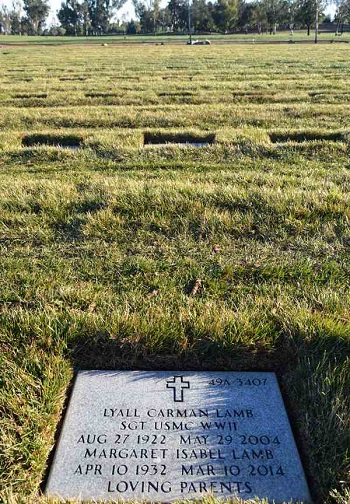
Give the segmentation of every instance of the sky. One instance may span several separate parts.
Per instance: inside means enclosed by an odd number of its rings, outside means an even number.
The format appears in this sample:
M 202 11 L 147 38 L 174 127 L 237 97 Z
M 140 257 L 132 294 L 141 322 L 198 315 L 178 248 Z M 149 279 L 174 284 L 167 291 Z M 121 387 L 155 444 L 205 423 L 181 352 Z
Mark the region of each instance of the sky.
M 129 20 L 135 16 L 134 9 L 132 4 L 132 0 L 127 0 L 123 7 L 117 13 L 116 18 L 125 21 Z M 51 11 L 48 20 L 49 25 L 57 21 L 56 14 L 57 11 L 60 7 L 62 0 L 49 0 L 49 4 L 51 8 Z M 335 12 L 335 8 L 334 4 L 330 4 L 325 11 L 325 12 L 333 17 Z M 5 5 L 11 8 L 12 0 L 0 0 L 0 6 Z M 166 3 L 165 1 L 160 3 Z

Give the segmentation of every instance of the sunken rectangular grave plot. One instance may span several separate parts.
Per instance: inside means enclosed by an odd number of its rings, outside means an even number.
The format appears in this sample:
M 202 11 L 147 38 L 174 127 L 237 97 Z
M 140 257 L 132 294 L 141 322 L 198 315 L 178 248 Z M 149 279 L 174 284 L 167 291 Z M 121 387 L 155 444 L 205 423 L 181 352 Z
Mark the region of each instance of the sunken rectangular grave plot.
M 64 81 L 86 81 L 87 79 L 87 77 L 79 76 L 77 77 L 60 77 L 59 80 L 63 82 Z
M 32 135 L 27 135 L 22 138 L 22 146 L 25 147 L 51 146 L 68 149 L 76 150 L 81 148 L 83 144 L 83 139 L 76 135 L 61 135 L 39 134 L 30 134 Z
M 111 98 L 120 96 L 120 93 L 112 92 L 87 92 L 86 94 L 85 92 L 85 97 L 90 98 Z
M 187 133 L 174 133 L 152 132 L 146 132 L 144 135 L 144 146 L 160 146 L 164 147 L 170 144 L 179 146 L 204 147 L 211 145 L 215 142 L 215 134 L 212 133 L 199 135 L 195 134 Z
M 35 98 L 39 99 L 43 99 L 47 98 L 47 93 L 27 93 L 25 94 L 17 94 L 13 95 L 13 98 L 20 99 L 31 99 Z
M 314 131 L 315 132 L 299 132 L 273 133 L 268 134 L 272 143 L 298 142 L 299 143 L 313 141 L 325 141 L 342 142 L 346 142 L 348 136 L 346 133 L 332 132 L 327 133 Z
M 137 500 L 152 502 L 169 502 L 179 499 L 199 499 L 208 492 L 215 497 L 227 498 L 237 496 L 244 500 L 260 497 L 275 502 L 311 502 L 308 487 L 275 374 L 270 372 L 205 372 L 143 371 L 92 371 L 78 372 L 50 470 L 45 491 L 48 496 L 62 499 L 75 498 L 98 501 Z

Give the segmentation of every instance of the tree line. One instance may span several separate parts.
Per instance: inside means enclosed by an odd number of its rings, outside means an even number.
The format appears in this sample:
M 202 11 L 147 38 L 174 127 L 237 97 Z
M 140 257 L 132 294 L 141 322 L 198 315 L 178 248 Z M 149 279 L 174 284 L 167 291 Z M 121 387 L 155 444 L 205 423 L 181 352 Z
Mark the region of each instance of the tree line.
M 170 0 L 166 6 L 161 7 L 160 0 L 133 0 L 136 19 L 115 21 L 117 14 L 127 0 L 63 0 L 57 13 L 58 25 L 45 30 L 45 26 L 50 10 L 48 0 L 14 0 L 11 9 L 4 6 L 0 9 L 0 32 L 7 34 L 20 34 L 35 35 L 45 33 L 56 35 L 91 36 L 122 33 L 126 34 L 175 33 L 188 33 L 190 24 L 192 33 L 203 32 L 207 33 L 216 32 L 225 33 L 240 32 L 247 33 L 254 31 L 260 34 L 267 32 L 275 34 L 278 28 L 288 29 L 305 28 L 309 34 L 312 27 L 325 18 L 324 11 L 327 0 L 255 0 L 247 2 L 246 0 Z M 337 33 L 344 24 L 350 22 L 350 0 L 338 0 L 335 20 Z

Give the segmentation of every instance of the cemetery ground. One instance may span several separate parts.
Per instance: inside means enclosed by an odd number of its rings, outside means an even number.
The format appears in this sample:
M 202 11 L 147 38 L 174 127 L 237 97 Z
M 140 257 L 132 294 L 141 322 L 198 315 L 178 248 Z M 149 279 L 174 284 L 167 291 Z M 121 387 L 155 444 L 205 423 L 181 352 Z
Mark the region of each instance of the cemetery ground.
M 25 47 L 2 48 L 0 52 L 0 294 L 1 432 L 0 501 L 11 504 L 45 501 L 38 497 L 73 373 L 80 369 L 265 370 L 277 373 L 314 500 L 318 503 L 349 503 L 350 387 L 349 260 L 350 48 L 349 44 L 312 46 L 269 46 Z
M 125 44 L 185 44 L 188 40 L 188 34 L 170 34 L 163 33 L 159 34 L 116 35 L 90 36 L 48 36 L 4 35 L 0 35 L 0 46 L 15 45 L 68 45 Z M 299 29 L 292 32 L 291 34 L 290 30 L 278 30 L 276 34 L 251 32 L 247 34 L 242 33 L 230 34 L 209 33 L 205 35 L 201 34 L 192 34 L 192 40 L 204 40 L 209 39 L 213 44 L 242 43 L 246 44 L 275 43 L 289 43 L 294 41 L 296 43 L 314 43 L 314 33 L 311 29 L 309 36 L 305 29 Z M 345 31 L 341 34 L 335 34 L 336 26 L 333 31 L 320 30 L 318 37 L 318 43 L 350 43 L 350 32 Z

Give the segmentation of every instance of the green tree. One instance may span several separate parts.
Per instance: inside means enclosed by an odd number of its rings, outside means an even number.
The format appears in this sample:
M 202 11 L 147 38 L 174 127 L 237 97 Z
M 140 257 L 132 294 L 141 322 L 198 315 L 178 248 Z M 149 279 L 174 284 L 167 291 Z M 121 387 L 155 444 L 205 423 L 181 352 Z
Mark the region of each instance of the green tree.
M 9 10 L 6 6 L 2 6 L 0 10 L 0 33 L 9 34 L 11 33 L 11 15 Z
M 296 5 L 296 10 L 295 19 L 301 26 L 305 26 L 307 29 L 307 34 L 309 37 L 311 27 L 315 25 L 315 42 L 317 42 L 318 36 L 318 24 L 319 20 L 323 15 L 323 11 L 325 7 L 325 2 L 322 0 L 297 0 Z
M 128 22 L 126 26 L 126 33 L 129 35 L 134 35 L 140 32 L 140 27 L 138 23 L 133 20 L 132 20 Z
M 61 3 L 61 7 L 57 13 L 57 17 L 61 25 L 66 31 L 66 35 L 80 35 L 81 29 L 81 17 L 80 6 L 76 0 L 67 0 Z
M 160 4 L 159 0 L 152 0 L 148 1 L 142 0 L 133 0 L 133 2 L 135 13 L 140 22 L 141 30 L 144 33 L 152 33 L 156 34 L 158 28 L 160 24 Z
M 81 5 L 82 19 L 83 33 L 86 37 L 89 33 L 89 32 L 91 25 L 89 13 L 89 8 L 88 4 L 86 0 L 84 0 L 82 4 Z
M 337 2 L 337 11 L 336 9 L 335 19 L 337 23 L 337 33 L 341 33 L 342 35 L 343 30 L 343 26 L 345 22 L 350 22 L 350 0 L 341 0 Z
M 172 31 L 176 32 L 178 31 L 182 31 L 186 30 L 187 26 L 188 18 L 188 2 L 185 0 L 170 0 L 167 6 L 169 12 L 171 27 Z
M 160 0 L 153 0 L 153 6 L 152 4 L 153 10 L 152 8 L 153 20 L 153 30 L 155 34 L 156 32 L 159 24 L 160 18 Z
M 11 34 L 16 35 L 20 35 L 21 33 L 21 20 L 20 16 L 18 12 L 13 10 L 13 11 L 10 12 L 10 28 Z
M 213 17 L 216 25 L 218 29 L 224 32 L 232 31 L 236 28 L 238 24 L 238 20 L 239 6 L 238 0 L 217 0 L 214 6 L 214 10 Z
M 67 35 L 81 35 L 83 32 L 83 10 L 82 5 L 76 0 L 67 0 L 61 3 L 61 7 L 57 13 L 57 17 L 63 29 L 64 28 Z
M 11 34 L 18 35 L 22 34 L 21 33 L 21 22 L 22 4 L 21 0 L 13 0 L 12 4 L 12 8 L 10 12 L 10 28 Z
M 314 0 L 297 0 L 296 9 L 296 14 L 295 19 L 301 26 L 305 26 L 307 29 L 307 34 L 309 37 L 310 33 L 311 27 L 315 20 Z
M 247 30 L 248 28 L 249 27 L 254 25 L 254 11 L 256 7 L 256 2 L 249 2 L 249 3 L 243 0 L 240 0 L 239 2 L 238 23 L 238 27 L 242 30 Z
M 87 0 L 87 6 L 91 25 L 92 35 L 99 35 L 104 34 L 108 32 L 109 25 L 114 14 L 118 10 L 123 6 L 126 0 Z
M 288 0 L 286 1 L 287 21 L 291 33 L 293 33 L 295 25 L 296 16 L 297 10 L 297 0 Z
M 277 26 L 283 23 L 287 23 L 289 18 L 288 9 L 288 5 L 286 1 L 282 0 L 262 0 L 261 4 L 263 9 L 265 12 L 266 19 L 268 27 L 271 33 L 275 34 L 277 30 Z
M 251 18 L 252 26 L 256 27 L 258 31 L 259 34 L 261 34 L 266 30 L 268 26 L 268 22 L 267 18 L 266 11 L 262 2 L 258 1 L 260 2 L 255 2 L 253 8 L 251 12 Z
M 44 25 L 50 10 L 47 0 L 24 0 L 23 7 L 26 14 L 26 20 L 30 30 L 30 34 L 38 34 L 42 29 Z
M 168 7 L 164 7 L 166 8 L 161 8 L 159 12 L 159 26 L 161 31 L 165 31 L 170 29 L 171 23 L 171 16 Z
M 212 16 L 212 12 L 208 3 L 204 0 L 193 0 L 191 6 L 191 14 L 192 26 L 195 31 L 210 31 L 214 29 L 215 24 Z

